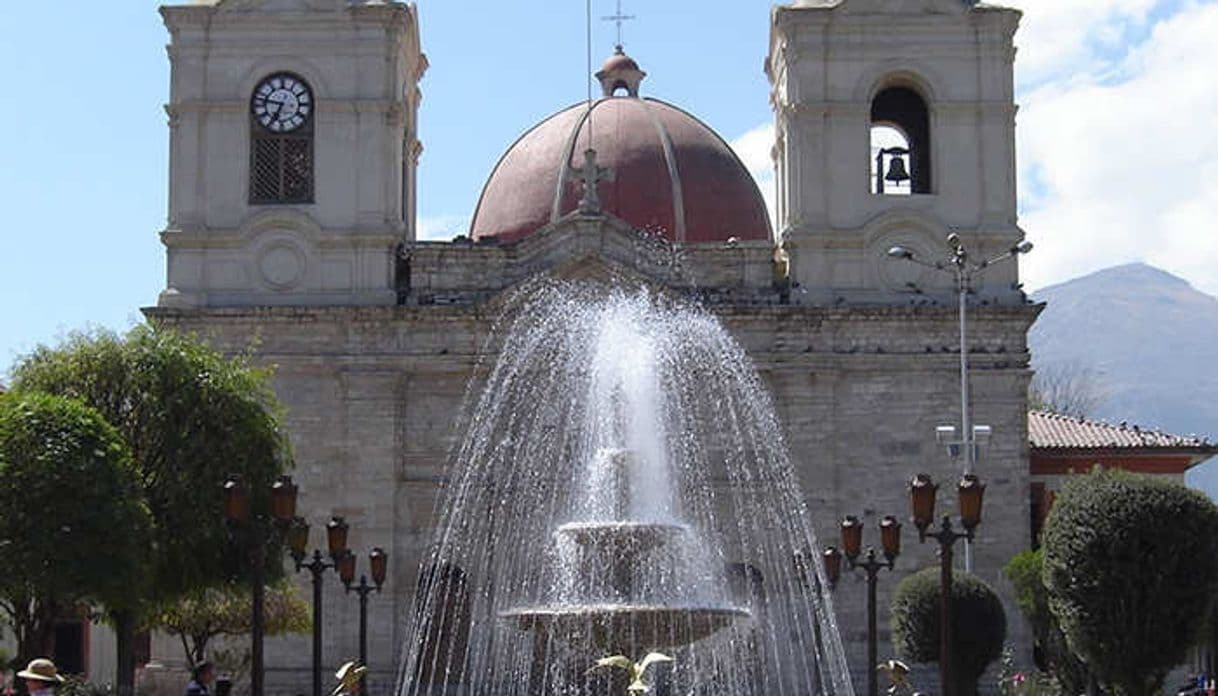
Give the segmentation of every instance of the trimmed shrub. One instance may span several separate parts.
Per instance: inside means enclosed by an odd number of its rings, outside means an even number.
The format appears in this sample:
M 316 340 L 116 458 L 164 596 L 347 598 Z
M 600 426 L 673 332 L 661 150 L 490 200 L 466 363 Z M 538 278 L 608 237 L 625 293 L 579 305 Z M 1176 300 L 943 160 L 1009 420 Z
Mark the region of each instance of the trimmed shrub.
M 956 694 L 968 696 L 977 693 L 977 682 L 989 664 L 1001 656 L 1006 635 L 1006 618 L 1000 599 L 990 586 L 972 574 L 956 572 L 952 584 L 952 618 L 953 660 L 956 678 Z M 939 661 L 940 640 L 939 627 L 940 595 L 939 568 L 928 568 L 904 578 L 895 589 L 891 603 L 891 619 L 892 639 L 897 653 L 906 660 L 923 663 Z
M 1062 687 L 1066 693 L 1076 694 L 1084 692 L 1088 685 L 1088 672 L 1085 664 L 1069 648 L 1062 630 L 1049 608 L 1047 592 L 1042 579 L 1043 550 L 1025 550 L 1012 558 L 1004 568 L 1004 573 L 1014 586 L 1017 604 L 1032 629 L 1036 650 L 1035 654 L 1037 667 L 1051 675 Z
M 1218 575 L 1218 508 L 1203 495 L 1169 480 L 1124 472 L 1099 470 L 1066 482 L 1047 520 L 1043 538 L 1044 557 L 1043 576 L 1050 608 L 1066 636 L 1070 649 L 1084 660 L 1108 693 L 1118 696 L 1140 696 L 1160 692 L 1168 671 L 1184 660 L 1208 613 Z

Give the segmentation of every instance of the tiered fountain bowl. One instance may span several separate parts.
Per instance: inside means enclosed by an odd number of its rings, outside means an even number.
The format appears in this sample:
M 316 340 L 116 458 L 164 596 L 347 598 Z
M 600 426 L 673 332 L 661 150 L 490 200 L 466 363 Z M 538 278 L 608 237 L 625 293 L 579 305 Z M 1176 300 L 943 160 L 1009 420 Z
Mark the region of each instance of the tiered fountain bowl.
M 750 617 L 748 609 L 728 604 L 693 604 L 649 596 L 648 587 L 636 587 L 636 579 L 649 563 L 662 562 L 661 556 L 683 542 L 690 531 L 685 524 L 660 522 L 611 521 L 607 522 L 574 522 L 560 525 L 554 533 L 559 544 L 568 539 L 579 549 L 579 562 L 583 568 L 608 569 L 604 577 L 584 578 L 601 584 L 600 591 L 577 587 L 577 596 L 587 599 L 576 603 L 514 608 L 501 613 L 503 617 L 515 621 L 520 628 L 548 637 L 575 643 L 589 642 L 609 652 L 680 647 L 705 638 L 736 621 Z

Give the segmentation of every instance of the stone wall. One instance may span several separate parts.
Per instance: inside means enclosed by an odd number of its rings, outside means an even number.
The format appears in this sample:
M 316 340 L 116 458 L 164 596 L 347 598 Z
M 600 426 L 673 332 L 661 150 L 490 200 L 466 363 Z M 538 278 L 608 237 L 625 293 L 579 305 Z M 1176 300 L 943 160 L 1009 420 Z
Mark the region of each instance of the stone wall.
M 148 309 L 152 321 L 202 335 L 226 352 L 253 349 L 259 362 L 275 366 L 275 387 L 284 403 L 296 458 L 301 510 L 313 526 L 312 545 L 324 544 L 319 527 L 334 513 L 348 518 L 351 543 L 365 569 L 367 549 L 379 545 L 390 551 L 390 577 L 383 593 L 370 597 L 369 646 L 373 693 L 382 693 L 392 683 L 412 603 L 420 560 L 429 547 L 436 499 L 444 480 L 447 453 L 461 435 L 455 431 L 468 382 L 480 361 L 492 359 L 496 346 L 487 344 L 494 306 L 443 306 L 347 308 Z M 908 519 L 906 481 L 923 470 L 945 484 L 940 510 L 954 512 L 948 491 L 959 469 L 933 441 L 934 426 L 959 421 L 957 327 L 954 309 L 931 307 L 833 309 L 784 305 L 761 307 L 723 305 L 714 308 L 750 355 L 771 390 L 822 544 L 837 543 L 837 521 L 845 514 L 861 515 L 868 523 L 867 543 L 876 540 L 874 523 L 885 513 Z M 1026 414 L 1027 355 L 1025 336 L 1036 307 L 982 308 L 974 314 L 972 350 L 975 422 L 992 425 L 995 433 L 977 468 L 987 483 L 986 510 L 976 546 L 977 573 L 1005 593 L 1014 643 L 1028 643 L 1000 573 L 1006 559 L 1029 544 Z M 325 665 L 328 670 L 357 653 L 357 602 L 330 573 L 325 580 Z M 268 694 L 292 694 L 307 691 L 311 656 L 308 635 L 267 641 Z M 857 684 L 865 683 L 864 587 L 850 575 L 837 588 L 835 602 Z M 933 547 L 916 543 L 916 532 L 908 524 L 896 572 L 880 576 L 881 655 L 887 655 L 886 599 L 897 578 L 934 562 Z

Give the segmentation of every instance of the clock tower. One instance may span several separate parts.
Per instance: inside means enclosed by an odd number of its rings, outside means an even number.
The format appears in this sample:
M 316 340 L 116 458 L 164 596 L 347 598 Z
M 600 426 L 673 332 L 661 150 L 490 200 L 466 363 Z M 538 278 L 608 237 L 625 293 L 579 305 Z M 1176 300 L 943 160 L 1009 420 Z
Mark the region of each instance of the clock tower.
M 426 68 L 413 5 L 342 0 L 211 0 L 190 5 L 162 7 L 161 13 L 170 32 L 171 94 L 167 107 L 171 132 L 169 218 L 161 237 L 168 250 L 168 284 L 159 301 L 162 306 L 187 308 L 263 305 L 376 305 L 396 302 L 394 263 L 398 246 L 414 239 L 415 173 L 420 146 L 417 136 L 418 81 Z

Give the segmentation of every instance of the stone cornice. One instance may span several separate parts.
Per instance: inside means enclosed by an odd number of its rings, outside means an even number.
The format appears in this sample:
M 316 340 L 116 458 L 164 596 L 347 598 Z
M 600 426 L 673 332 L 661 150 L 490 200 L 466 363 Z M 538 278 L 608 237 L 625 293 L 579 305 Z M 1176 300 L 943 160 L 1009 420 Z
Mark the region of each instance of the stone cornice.
M 373 323 L 408 320 L 443 322 L 487 319 L 490 315 L 478 304 L 448 305 L 398 306 L 271 306 L 192 308 L 147 307 L 140 310 L 157 318 L 194 321 L 205 320 L 209 323 L 236 323 L 253 319 L 280 322 L 316 323 L 320 322 Z M 793 326 L 818 328 L 827 323 L 895 323 L 903 325 L 917 319 L 925 325 L 927 319 L 954 327 L 958 309 L 954 305 L 930 306 L 886 305 L 842 306 L 719 304 L 707 308 L 729 324 L 738 325 L 775 321 L 796 322 Z M 1044 304 L 1025 303 L 1019 305 L 970 307 L 969 318 L 979 323 L 1030 324 L 1044 308 Z
M 802 100 L 795 102 L 778 104 L 778 117 L 790 120 L 817 118 L 829 115 L 869 119 L 870 110 L 868 104 L 855 101 L 839 100 L 820 101 L 812 100 Z M 933 101 L 930 106 L 932 113 L 947 116 L 962 116 L 978 114 L 984 116 L 999 116 L 1012 119 L 1016 114 L 1017 106 L 1005 100 L 971 101 L 967 100 L 951 101 Z
M 249 244 L 249 237 L 238 230 L 206 228 L 198 229 L 184 229 L 168 228 L 160 232 L 160 239 L 167 248 L 185 250 L 230 249 L 241 248 Z M 392 247 L 402 240 L 401 234 L 386 231 L 382 228 L 371 230 L 352 228 L 335 229 L 328 228 L 318 234 L 317 244 L 319 248 L 379 248 Z
M 297 26 L 334 26 L 335 18 L 344 15 L 355 23 L 385 26 L 399 24 L 404 31 L 416 23 L 413 6 L 399 3 L 374 5 L 357 5 L 335 10 L 309 10 L 305 9 L 267 12 L 252 8 L 229 9 L 224 7 L 207 5 L 163 5 L 159 9 L 164 21 L 171 31 L 184 28 L 224 28 L 229 25 L 244 28 L 262 29 L 267 28 L 280 30 Z
M 403 100 L 367 99 L 324 99 L 317 99 L 319 119 L 327 113 L 362 113 L 385 114 L 388 119 L 397 119 L 410 108 L 410 104 Z M 188 100 L 166 104 L 164 107 L 171 120 L 178 118 L 189 113 L 246 113 L 249 109 L 249 101 L 245 99 L 238 100 L 227 99 L 223 100 Z

